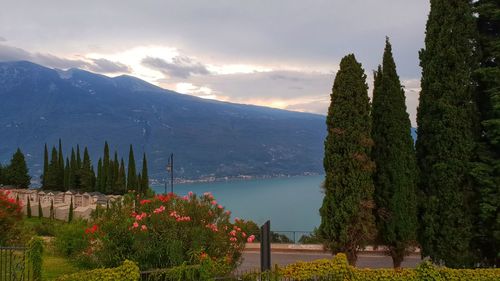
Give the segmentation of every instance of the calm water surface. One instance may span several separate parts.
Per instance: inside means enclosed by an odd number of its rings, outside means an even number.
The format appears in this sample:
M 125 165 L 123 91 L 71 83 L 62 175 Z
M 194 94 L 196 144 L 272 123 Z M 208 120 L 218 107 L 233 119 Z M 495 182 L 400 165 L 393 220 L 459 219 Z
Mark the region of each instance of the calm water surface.
M 267 220 L 271 220 L 271 228 L 276 231 L 311 231 L 320 224 L 319 209 L 322 203 L 323 194 L 320 188 L 324 176 L 310 176 L 242 181 L 234 181 L 210 183 L 184 184 L 178 184 L 174 186 L 176 193 L 182 196 L 191 191 L 199 195 L 205 192 L 212 192 L 218 202 L 232 212 L 232 216 L 252 220 L 261 225 Z M 164 193 L 164 186 L 152 186 L 157 193 Z

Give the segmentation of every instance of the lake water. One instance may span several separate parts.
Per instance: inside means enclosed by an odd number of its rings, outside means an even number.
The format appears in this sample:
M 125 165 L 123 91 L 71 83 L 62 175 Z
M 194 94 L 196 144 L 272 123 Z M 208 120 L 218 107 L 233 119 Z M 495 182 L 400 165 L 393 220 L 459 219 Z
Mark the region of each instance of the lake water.
M 205 192 L 211 192 L 219 203 L 232 212 L 232 216 L 254 221 L 260 225 L 270 219 L 272 231 L 311 231 L 320 224 L 319 209 L 322 203 L 323 195 L 320 186 L 325 177 L 321 176 L 308 176 L 240 181 L 217 182 L 211 183 L 181 184 L 174 185 L 174 192 L 182 196 L 191 191 L 199 195 Z M 164 186 L 152 186 L 156 193 L 164 193 Z

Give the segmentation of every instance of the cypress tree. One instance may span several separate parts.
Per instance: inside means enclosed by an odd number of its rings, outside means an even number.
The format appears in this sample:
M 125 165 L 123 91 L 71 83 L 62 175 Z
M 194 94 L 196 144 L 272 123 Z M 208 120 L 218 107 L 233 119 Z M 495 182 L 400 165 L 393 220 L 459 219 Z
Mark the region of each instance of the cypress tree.
M 80 155 L 80 149 L 78 144 L 77 143 L 77 148 L 76 159 L 77 167 L 78 169 L 82 168 L 82 163 L 83 165 Z
M 54 208 L 53 200 L 51 200 L 50 211 L 49 217 L 52 221 L 55 217 Z
M 57 176 L 58 178 L 57 172 L 59 168 L 58 167 L 58 157 L 57 150 L 53 147 L 51 152 L 51 156 L 50 163 L 47 170 L 46 176 L 44 176 L 45 185 L 44 188 L 49 189 L 60 191 L 62 191 L 61 186 L 57 186 Z
M 30 198 L 28 198 L 27 203 L 27 217 L 30 218 L 32 217 L 31 203 L 29 202 L 31 201 Z
M 102 160 L 100 157 L 98 161 L 97 173 L 96 186 L 96 190 L 100 192 L 104 192 L 103 187 L 103 171 Z
M 370 105 L 367 91 L 366 76 L 362 67 L 356 60 L 354 55 L 350 54 L 342 59 L 339 70 L 334 81 L 331 97 L 331 102 L 326 120 L 328 132 L 325 142 L 324 166 L 326 177 L 324 184 L 324 190 L 325 194 L 320 212 L 321 216 L 321 223 L 318 231 L 325 241 L 325 245 L 334 253 L 344 252 L 347 256 L 349 263 L 355 265 L 357 258 L 357 249 L 362 247 L 373 238 L 375 230 L 374 219 L 372 212 L 373 206 L 373 182 L 372 177 L 374 165 L 370 157 L 373 141 L 371 137 Z
M 142 175 L 141 182 L 141 194 L 144 196 L 146 194 L 149 187 L 149 182 L 148 171 L 146 155 L 144 152 L 143 157 Z
M 19 148 L 18 148 L 12 157 L 10 164 L 7 170 L 8 183 L 17 187 L 22 187 L 26 188 L 29 187 L 31 178 L 29 175 L 28 169 L 26 164 L 24 155 Z
M 111 179 L 112 181 L 111 174 L 110 159 L 109 146 L 107 142 L 105 142 L 104 148 L 104 152 L 102 166 L 102 172 L 103 170 L 102 178 L 103 192 L 107 194 L 111 192 L 110 188 L 111 184 Z
M 49 165 L 48 151 L 47 144 L 45 144 L 44 149 L 44 162 L 42 178 L 42 188 L 45 188 L 46 184 L 45 182 L 45 178 L 48 173 Z
M 117 185 L 119 170 L 120 163 L 118 159 L 118 157 L 117 150 L 116 152 L 115 150 L 113 163 L 112 168 L 113 166 L 112 173 L 113 174 L 112 189 L 114 194 L 121 194 L 121 191 L 118 190 Z
M 68 219 L 68 223 L 71 223 L 73 219 L 73 201 L 71 197 L 71 199 L 69 208 Z
M 137 179 L 136 168 L 133 150 L 132 145 L 130 145 L 129 154 L 128 166 L 127 181 L 127 189 L 130 190 L 135 190 L 137 191 L 138 184 L 137 183 Z
M 477 161 L 473 170 L 474 179 L 479 187 L 479 210 L 476 223 L 476 233 L 475 244 L 480 253 L 479 261 L 482 265 L 500 267 L 500 167 L 500 2 L 493 0 L 480 0 L 477 4 L 479 39 L 479 44 L 481 52 L 480 67 L 474 74 L 478 85 L 477 99 L 480 113 L 481 129 L 480 145 L 477 151 Z
M 77 165 L 76 157 L 74 149 L 72 147 L 71 152 L 71 157 L 70 161 L 69 166 L 70 167 L 68 177 L 69 187 L 77 189 L 80 189 L 81 187 L 79 183 L 77 183 L 77 174 L 79 174 L 79 168 Z
M 423 256 L 430 256 L 433 261 L 444 264 L 449 267 L 459 267 L 472 266 L 473 260 L 471 248 L 471 240 L 473 236 L 472 219 L 475 211 L 474 192 L 470 177 L 471 163 L 476 140 L 477 114 L 472 85 L 472 73 L 476 66 L 474 52 L 475 22 L 473 17 L 471 1 L 431 0 L 431 8 L 426 29 L 425 48 L 420 53 L 422 72 L 420 102 L 417 115 L 418 129 L 418 138 L 416 144 L 417 157 L 420 173 L 419 190 L 422 194 L 421 200 L 419 241 L 421 245 Z
M 58 153 L 58 162 L 57 179 L 57 183 L 60 188 L 63 187 L 62 191 L 63 189 L 64 191 L 64 173 L 65 169 L 64 164 L 64 158 L 62 148 L 62 143 L 60 138 L 59 141 L 58 148 L 59 146 Z
M 38 199 L 38 215 L 39 219 L 42 219 L 43 217 L 43 210 L 42 208 L 40 199 Z
M 91 164 L 91 162 L 87 147 L 85 147 L 84 150 L 84 155 L 80 173 L 81 187 L 83 190 L 88 191 L 94 191 L 94 188 L 95 178 Z
M 125 166 L 123 158 L 122 158 L 120 162 L 119 172 L 118 174 L 116 186 L 117 192 L 117 194 L 122 194 L 126 193 L 127 188 L 126 187 L 126 181 Z
M 4 177 L 4 173 L 5 173 L 4 169 L 1 163 L 0 164 L 0 184 L 6 184 Z
M 70 163 L 68 158 L 66 158 L 66 164 L 64 168 L 64 184 L 65 190 L 69 190 L 70 188 L 70 178 L 71 168 Z M 71 185 L 71 187 L 75 187 L 73 186 Z
M 417 170 L 415 153 L 411 133 L 411 125 L 406 108 L 404 91 L 397 73 L 391 46 L 387 37 L 383 61 L 383 68 L 379 67 L 379 69 L 375 74 L 375 84 L 373 96 L 372 121 L 373 121 L 372 136 L 374 143 L 372 154 L 376 167 L 374 178 L 375 192 L 374 197 L 377 208 L 376 213 L 376 222 L 379 236 L 377 240 L 388 247 L 395 268 L 399 268 L 410 247 L 416 242 L 417 222 L 417 200 L 416 196 Z

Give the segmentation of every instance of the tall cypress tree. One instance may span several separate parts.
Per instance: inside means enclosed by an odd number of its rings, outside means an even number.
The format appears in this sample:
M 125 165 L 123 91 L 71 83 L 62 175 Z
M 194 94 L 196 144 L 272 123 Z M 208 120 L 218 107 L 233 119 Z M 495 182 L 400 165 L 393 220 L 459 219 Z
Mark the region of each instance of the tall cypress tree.
M 48 173 L 49 165 L 49 161 L 47 144 L 45 144 L 44 149 L 44 162 L 42 178 L 42 188 L 45 188 L 46 182 L 45 178 Z
M 149 180 L 147 162 L 146 155 L 144 152 L 143 157 L 142 173 L 141 184 L 141 194 L 144 196 L 149 188 Z
M 97 168 L 96 188 L 96 190 L 100 192 L 104 192 L 103 185 L 103 171 L 102 160 L 103 159 L 99 158 Z
M 418 137 L 416 147 L 420 176 L 419 189 L 423 196 L 421 201 L 419 238 L 423 256 L 429 256 L 435 261 L 450 267 L 472 266 L 471 240 L 473 236 L 472 218 L 474 214 L 474 193 L 469 174 L 476 140 L 477 114 L 472 85 L 472 73 L 476 66 L 474 52 L 475 22 L 473 17 L 471 0 L 456 1 L 442 0 L 431 0 L 431 8 L 426 29 L 425 48 L 420 53 L 422 72 L 420 102 L 417 115 L 418 129 Z
M 88 191 L 94 191 L 94 188 L 95 178 L 90 158 L 87 147 L 85 147 L 84 150 L 84 155 L 80 173 L 81 187 L 83 190 Z
M 77 146 L 76 161 L 78 169 L 82 168 L 82 162 L 80 154 L 80 149 L 78 143 Z
M 477 98 L 480 112 L 481 124 L 481 138 L 479 147 L 477 151 L 478 159 L 473 171 L 475 180 L 479 187 L 479 211 L 476 223 L 476 236 L 475 243 L 480 253 L 479 262 L 486 266 L 493 266 L 500 267 L 500 157 L 500 2 L 495 0 L 481 0 L 477 3 L 479 39 L 479 44 L 481 52 L 480 67 L 476 72 L 475 76 L 478 86 L 478 93 Z
M 27 218 L 31 218 L 32 216 L 32 212 L 31 205 L 30 200 L 31 202 L 30 198 L 28 198 L 27 207 Z
M 385 51 L 383 57 L 383 68 L 379 67 L 379 69 L 375 74 L 375 84 L 373 96 L 372 121 L 373 120 L 372 137 L 375 144 L 372 153 L 372 157 L 376 165 L 376 170 L 374 177 L 375 193 L 374 197 L 377 208 L 376 215 L 376 220 L 380 242 L 387 246 L 395 268 L 399 268 L 410 247 L 416 242 L 417 222 L 417 204 L 416 200 L 417 166 L 411 131 L 411 124 L 406 109 L 404 92 L 396 68 L 392 53 L 392 48 L 387 37 Z
M 38 218 L 41 219 L 42 219 L 44 215 L 43 214 L 43 207 L 42 209 L 40 198 L 38 200 Z
M 73 214 L 74 216 L 73 212 L 74 212 L 73 208 L 74 209 L 72 197 L 71 199 L 69 208 L 68 219 L 68 223 L 71 223 L 73 219 Z
M 103 191 L 106 193 L 110 193 L 111 180 L 112 180 L 110 173 L 110 159 L 109 146 L 107 142 L 105 142 L 104 148 L 104 152 L 102 166 L 102 181 Z
M 68 158 L 66 158 L 66 163 L 64 169 L 64 184 L 65 190 L 69 190 L 70 188 L 75 186 L 70 185 L 70 178 L 71 168 L 70 163 Z
M 57 185 L 58 169 L 58 155 L 57 151 L 55 147 L 52 147 L 50 163 L 47 170 L 46 174 L 44 177 L 44 188 L 49 189 L 60 191 L 62 191 L 60 186 Z
M 19 148 L 18 148 L 12 157 L 10 164 L 8 167 L 7 172 L 8 179 L 7 183 L 18 187 L 22 187 L 26 188 L 29 187 L 31 178 L 29 175 L 28 169 L 26 164 L 24 155 Z
M 79 167 L 77 166 L 77 162 L 75 152 L 73 148 L 72 147 L 71 153 L 71 157 L 69 165 L 70 166 L 68 178 L 69 185 L 71 188 L 80 189 L 81 187 L 77 179 L 77 175 L 79 175 Z
M 137 180 L 136 168 L 133 149 L 131 144 L 130 146 L 129 153 L 128 167 L 127 180 L 127 189 L 130 190 L 137 190 L 138 185 Z
M 62 143 L 61 139 L 59 139 L 58 150 L 58 163 L 57 178 L 57 182 L 58 186 L 64 190 L 64 173 L 65 169 L 64 164 L 64 157 L 62 149 Z
M 372 199 L 374 187 L 372 177 L 374 166 L 370 156 L 373 143 L 371 136 L 370 104 L 367 91 L 366 76 L 362 67 L 356 60 L 354 55 L 350 54 L 342 59 L 339 70 L 334 81 L 331 97 L 331 101 L 326 122 L 328 133 L 325 142 L 324 166 L 326 177 L 324 184 L 325 194 L 320 212 L 321 218 L 319 233 L 326 240 L 325 245 L 334 253 L 342 252 L 346 253 L 350 264 L 355 265 L 357 258 L 357 250 L 373 238 L 375 231 L 374 218 L 372 212 L 374 204 Z
M 117 178 L 116 187 L 117 194 L 122 194 L 126 193 L 127 188 L 126 187 L 126 179 L 125 166 L 123 158 L 122 158 L 120 162 L 119 171 Z

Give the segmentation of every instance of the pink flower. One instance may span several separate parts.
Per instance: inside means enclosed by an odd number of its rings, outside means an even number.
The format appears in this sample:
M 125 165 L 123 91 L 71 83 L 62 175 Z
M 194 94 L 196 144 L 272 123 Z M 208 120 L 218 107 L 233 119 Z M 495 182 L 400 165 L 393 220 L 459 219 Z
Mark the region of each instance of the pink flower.
M 142 205 L 146 204 L 151 203 L 151 200 L 145 199 L 140 201 L 140 205 Z
M 235 237 L 231 237 L 229 240 L 232 242 L 236 242 L 237 240 L 237 238 Z
M 133 228 L 137 228 L 139 226 L 138 222 L 134 222 L 133 224 Z
M 223 209 L 223 206 L 221 205 L 216 206 L 220 209 Z
M 243 238 L 244 238 L 248 235 L 244 232 L 241 233 L 243 234 L 241 234 Z
M 189 200 L 189 198 L 186 194 L 186 196 L 184 196 L 183 195 L 182 200 L 187 201 Z
M 211 204 L 215 206 L 216 204 L 217 206 L 217 201 L 213 200 L 212 202 L 211 200 Z
M 237 231 L 233 230 L 229 233 L 231 236 L 236 236 L 236 232 Z
M 141 228 L 142 231 L 147 231 L 147 226 L 146 225 L 142 225 Z
M 227 210 L 226 213 L 229 217 L 231 215 L 231 211 Z
M 160 207 L 155 209 L 153 212 L 156 214 L 163 212 L 165 209 L 165 208 L 162 204 Z
M 193 192 L 191 191 L 189 191 L 188 194 L 189 197 L 192 197 L 193 196 Z
M 253 243 L 254 239 L 255 241 L 255 236 L 254 235 L 250 235 L 247 239 L 248 244 L 249 243 Z

